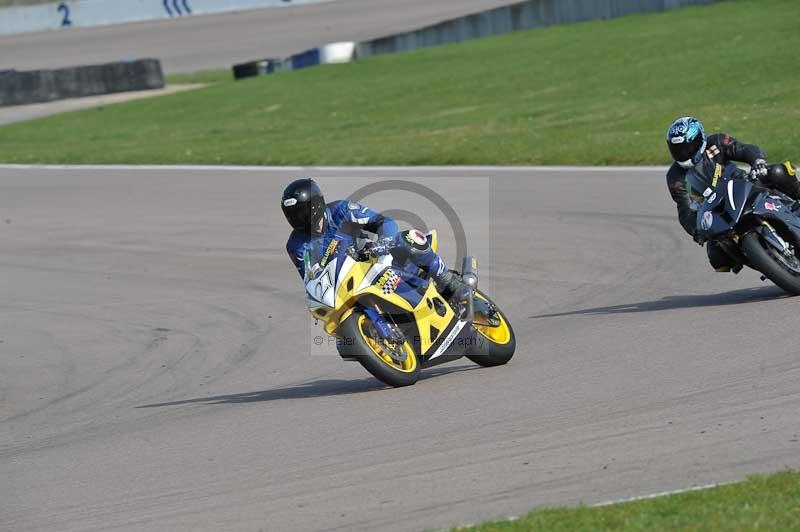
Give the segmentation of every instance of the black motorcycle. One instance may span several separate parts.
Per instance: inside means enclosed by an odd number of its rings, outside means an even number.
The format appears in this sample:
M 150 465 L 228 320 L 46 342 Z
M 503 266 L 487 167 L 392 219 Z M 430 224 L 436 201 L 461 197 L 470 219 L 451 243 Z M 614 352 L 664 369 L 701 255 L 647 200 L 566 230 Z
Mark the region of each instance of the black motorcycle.
M 712 182 L 707 184 L 691 169 L 687 174 L 687 181 L 694 191 L 702 191 L 703 200 L 697 211 L 697 228 L 700 235 L 706 240 L 717 242 L 722 250 L 732 259 L 734 272 L 738 273 L 746 265 L 762 273 L 762 280 L 768 278 L 779 287 L 794 295 L 800 295 L 800 220 L 797 211 L 799 206 L 798 202 L 779 192 L 766 187 L 734 164 L 730 163 L 724 167 L 717 165 Z

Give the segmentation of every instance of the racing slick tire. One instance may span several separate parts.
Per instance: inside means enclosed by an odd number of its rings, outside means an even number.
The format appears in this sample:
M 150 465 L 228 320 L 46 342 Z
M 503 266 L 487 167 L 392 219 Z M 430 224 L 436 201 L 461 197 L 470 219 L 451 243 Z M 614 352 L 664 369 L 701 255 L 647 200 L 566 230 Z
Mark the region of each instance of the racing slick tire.
M 778 258 L 773 256 L 770 250 L 768 250 L 762 242 L 759 234 L 755 232 L 750 232 L 743 237 L 741 243 L 741 247 L 751 267 L 759 271 L 775 284 L 787 292 L 793 295 L 800 295 L 800 276 L 783 266 Z
M 390 344 L 378 337 L 366 313 L 355 311 L 343 322 L 340 328 L 341 337 L 337 343 L 339 354 L 344 358 L 355 359 L 370 373 L 375 377 L 386 384 L 395 387 L 414 385 L 419 378 L 421 368 L 419 358 L 410 342 L 406 341 L 403 345 Z
M 483 293 L 476 291 L 476 297 L 485 300 L 495 307 L 502 323 L 497 327 L 492 327 L 472 324 L 477 333 L 477 343 L 467 356 L 468 359 L 483 367 L 492 367 L 507 364 L 515 353 L 516 342 L 514 330 L 503 312 Z

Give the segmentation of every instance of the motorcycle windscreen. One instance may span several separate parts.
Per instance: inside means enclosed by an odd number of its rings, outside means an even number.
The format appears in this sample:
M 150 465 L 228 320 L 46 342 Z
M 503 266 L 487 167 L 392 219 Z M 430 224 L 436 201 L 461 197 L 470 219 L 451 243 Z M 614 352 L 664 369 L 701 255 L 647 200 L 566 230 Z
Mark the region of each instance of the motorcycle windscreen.
M 336 258 L 341 255 L 345 254 L 347 247 L 351 245 L 352 239 L 347 235 L 337 234 L 331 235 L 325 235 L 312 239 L 307 245 L 304 253 L 305 281 L 312 280 L 319 276 L 326 266 Z
M 337 282 L 340 270 L 348 257 L 344 252 L 349 243 L 346 238 L 339 235 L 317 237 L 309 242 L 304 253 L 305 272 L 304 277 L 309 307 L 314 307 L 320 304 L 330 307 L 335 307 Z
M 744 177 L 744 172 L 731 162 L 724 166 L 717 164 L 715 165 L 711 176 L 705 176 L 697 172 L 696 168 L 692 168 L 687 171 L 685 178 L 689 193 L 698 196 L 702 195 L 706 199 L 715 194 L 719 194 L 720 191 L 724 192 L 724 188 L 729 180 Z
M 685 179 L 686 180 L 687 190 L 691 195 L 702 195 L 706 189 L 711 188 L 711 182 L 706 180 L 696 172 L 694 168 L 692 168 L 687 171 Z
M 706 190 L 706 198 L 697 213 L 697 228 L 709 239 L 729 231 L 738 223 L 749 204 L 748 200 L 753 189 L 753 185 L 750 181 L 741 178 L 741 171 L 734 165 L 729 165 L 723 170 L 718 164 L 715 180 L 715 188 Z

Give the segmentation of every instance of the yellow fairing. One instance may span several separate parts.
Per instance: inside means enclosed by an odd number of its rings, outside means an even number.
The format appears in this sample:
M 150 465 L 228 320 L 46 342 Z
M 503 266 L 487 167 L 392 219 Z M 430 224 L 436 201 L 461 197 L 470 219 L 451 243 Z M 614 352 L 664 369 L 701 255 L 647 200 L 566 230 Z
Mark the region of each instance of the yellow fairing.
M 314 317 L 323 322 L 325 331 L 330 335 L 335 335 L 340 324 L 349 316 L 353 309 L 354 302 L 351 293 L 355 291 L 360 285 L 373 264 L 373 262 L 356 262 L 340 283 L 335 300 L 336 307 L 332 309 L 327 307 L 320 307 L 310 311 Z
M 437 291 L 433 283 L 429 283 L 426 292 L 416 307 L 412 307 L 409 302 L 394 292 L 387 294 L 374 281 L 362 290 L 358 290 L 375 261 L 368 262 L 356 262 L 340 283 L 336 296 L 336 308 L 331 308 L 322 306 L 311 310 L 313 316 L 323 322 L 326 333 L 336 336 L 340 324 L 350 316 L 359 298 L 366 295 L 371 295 L 409 313 L 415 320 L 421 353 L 425 355 L 455 318 L 454 312 Z M 434 230 L 431 234 L 431 247 L 436 245 L 436 233 Z M 441 317 L 436 311 L 436 307 L 444 311 Z
M 426 292 L 420 303 L 413 312 L 414 319 L 417 325 L 420 342 L 420 349 L 422 354 L 427 354 L 432 345 L 436 341 L 455 318 L 454 312 L 441 296 L 435 288 L 433 283 L 430 283 Z M 441 317 L 435 310 L 434 302 L 435 298 L 439 300 L 441 304 L 440 308 L 445 308 L 445 313 Z M 434 337 L 431 333 L 431 326 L 437 330 Z
M 432 249 L 434 252 L 438 252 L 438 234 L 436 230 L 432 230 L 427 234 L 430 238 L 430 245 Z
M 412 315 L 417 326 L 417 331 L 421 354 L 426 354 L 436 340 L 449 325 L 456 316 L 453 311 L 436 290 L 433 283 L 429 283 L 427 290 L 417 306 L 413 307 L 403 298 L 395 293 L 384 294 L 380 287 L 374 284 L 359 292 L 357 296 L 371 294 L 382 300 L 386 301 L 396 307 L 406 311 Z M 444 315 L 440 317 L 435 310 L 434 299 L 438 299 L 440 303 L 439 308 L 444 310 Z M 432 326 L 436 330 L 432 336 Z M 344 320 L 340 319 L 336 326 Z
M 331 335 L 335 335 L 339 326 L 351 313 L 358 297 L 364 295 L 371 294 L 390 302 L 401 309 L 411 312 L 414 310 L 407 301 L 394 293 L 387 295 L 382 292 L 381 288 L 372 283 L 360 292 L 358 289 L 375 261 L 368 262 L 356 262 L 347 274 L 341 279 L 335 300 L 336 308 L 320 306 L 310 311 L 313 316 L 324 323 L 324 330 Z

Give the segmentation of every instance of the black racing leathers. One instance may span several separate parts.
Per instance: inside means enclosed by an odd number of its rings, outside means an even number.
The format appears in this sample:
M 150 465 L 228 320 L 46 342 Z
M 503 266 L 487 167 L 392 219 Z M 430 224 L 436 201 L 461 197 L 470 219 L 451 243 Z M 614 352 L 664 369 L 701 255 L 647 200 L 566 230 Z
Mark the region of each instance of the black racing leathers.
M 701 180 L 711 183 L 717 163 L 724 166 L 730 161 L 745 162 L 751 165 L 758 159 L 766 159 L 764 151 L 756 145 L 742 143 L 726 134 L 719 133 L 708 137 L 707 146 L 700 162 L 693 167 Z M 685 178 L 688 170 L 674 163 L 667 172 L 667 184 L 672 198 L 676 203 L 679 221 L 688 234 L 694 236 L 696 224 L 696 213 L 691 207 L 691 201 Z M 775 167 L 783 165 L 771 165 L 767 175 L 760 180 L 768 187 L 776 189 L 796 200 L 800 200 L 800 184 L 794 176 L 782 171 L 775 171 Z M 710 264 L 718 271 L 728 271 L 732 265 L 726 253 L 714 242 L 709 242 L 707 248 Z M 692 191 L 693 194 L 701 195 L 701 191 Z
M 694 169 L 700 177 L 710 183 L 712 180 L 716 164 L 724 166 L 730 161 L 745 162 L 752 165 L 757 158 L 766 159 L 764 151 L 756 145 L 743 143 L 726 134 L 719 133 L 708 137 L 706 148 L 700 162 L 695 165 Z M 671 195 L 676 204 L 679 222 L 689 235 L 693 235 L 696 227 L 696 213 L 690 207 L 690 200 L 685 179 L 688 169 L 682 167 L 674 162 L 667 172 L 667 185 Z M 703 191 L 694 191 L 699 194 Z

